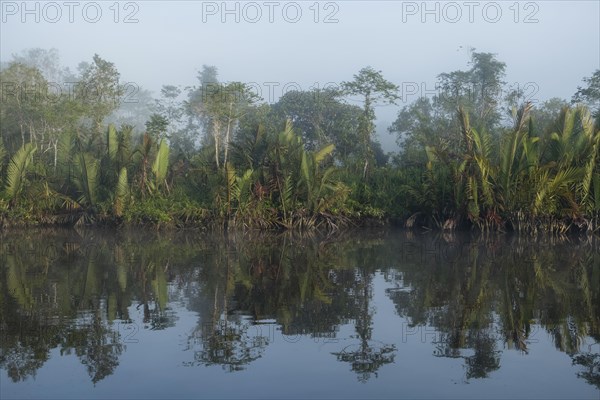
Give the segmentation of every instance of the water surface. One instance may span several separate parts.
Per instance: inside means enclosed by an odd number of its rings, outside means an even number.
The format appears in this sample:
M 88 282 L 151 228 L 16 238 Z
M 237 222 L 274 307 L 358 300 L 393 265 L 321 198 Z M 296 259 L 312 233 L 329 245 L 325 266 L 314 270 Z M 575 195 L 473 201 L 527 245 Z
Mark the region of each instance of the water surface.
M 143 231 L 63 230 L 25 230 L 0 233 L 0 398 L 400 398 L 600 398 L 600 256 L 598 239 L 420 234 L 398 231 L 360 231 L 332 237 L 295 235 L 163 233 Z

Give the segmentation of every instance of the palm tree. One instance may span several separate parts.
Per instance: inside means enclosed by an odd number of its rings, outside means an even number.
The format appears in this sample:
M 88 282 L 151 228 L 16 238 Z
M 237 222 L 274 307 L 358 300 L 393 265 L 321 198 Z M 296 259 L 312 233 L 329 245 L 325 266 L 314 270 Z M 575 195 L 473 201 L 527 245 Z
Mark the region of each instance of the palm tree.
M 34 143 L 26 143 L 14 154 L 9 163 L 7 170 L 5 190 L 5 196 L 13 204 L 17 203 L 18 198 L 27 182 L 27 174 L 33 158 L 34 153 L 36 152 L 37 148 Z

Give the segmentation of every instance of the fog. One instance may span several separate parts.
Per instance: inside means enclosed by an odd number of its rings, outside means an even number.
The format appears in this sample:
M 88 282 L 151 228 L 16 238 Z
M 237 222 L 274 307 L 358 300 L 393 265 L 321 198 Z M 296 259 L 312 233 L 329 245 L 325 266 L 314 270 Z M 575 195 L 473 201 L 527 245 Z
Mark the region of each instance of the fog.
M 265 101 L 274 102 L 287 90 L 298 89 L 307 90 L 348 81 L 364 66 L 372 66 L 401 88 L 401 97 L 396 106 L 378 107 L 377 129 L 384 148 L 393 150 L 395 138 L 387 134 L 386 130 L 400 108 L 421 96 L 432 96 L 435 92 L 435 79 L 438 74 L 468 68 L 470 49 L 497 54 L 498 59 L 506 63 L 506 82 L 513 87 L 525 88 L 534 102 L 554 97 L 570 99 L 585 78 L 600 67 L 600 3 L 596 1 L 474 2 L 435 2 L 373 1 L 293 2 L 284 1 L 258 2 L 145 1 L 125 2 L 25 2 L 1 1 L 0 60 L 8 63 L 13 55 L 30 48 L 57 48 L 61 63 L 75 71 L 81 61 L 90 61 L 95 53 L 116 65 L 123 80 L 157 94 L 163 84 L 185 86 L 197 85 L 197 73 L 203 64 L 217 66 L 221 81 L 240 81 L 252 83 Z

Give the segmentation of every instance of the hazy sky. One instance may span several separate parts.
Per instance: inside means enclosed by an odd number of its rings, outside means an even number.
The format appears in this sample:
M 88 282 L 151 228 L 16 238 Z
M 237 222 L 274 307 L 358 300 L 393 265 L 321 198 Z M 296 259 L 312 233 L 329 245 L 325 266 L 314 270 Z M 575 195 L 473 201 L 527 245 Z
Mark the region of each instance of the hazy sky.
M 404 90 L 399 106 L 412 102 L 419 94 L 433 96 L 435 78 L 439 73 L 468 68 L 468 48 L 494 53 L 507 64 L 506 82 L 525 89 L 531 100 L 545 100 L 551 97 L 570 98 L 583 78 L 600 68 L 600 1 L 458 1 L 454 2 L 418 1 L 258 1 L 254 2 L 158 1 L 80 1 L 26 2 L 1 0 L 0 61 L 10 61 L 11 55 L 28 48 L 59 49 L 62 64 L 74 70 L 80 61 L 90 61 L 95 53 L 116 64 L 123 80 L 157 92 L 163 84 L 193 85 L 202 64 L 217 65 L 221 80 L 252 82 L 265 100 L 275 100 L 286 90 L 297 88 L 305 90 L 351 79 L 360 68 L 371 65 Z M 379 128 L 393 119 L 399 107 L 386 107 L 378 110 Z

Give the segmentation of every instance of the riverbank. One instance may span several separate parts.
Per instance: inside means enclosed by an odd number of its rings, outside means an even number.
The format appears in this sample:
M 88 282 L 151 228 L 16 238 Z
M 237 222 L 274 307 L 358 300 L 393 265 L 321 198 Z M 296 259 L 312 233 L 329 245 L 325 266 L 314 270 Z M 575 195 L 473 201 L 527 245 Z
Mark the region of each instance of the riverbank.
M 309 231 L 332 232 L 368 227 L 393 227 L 416 231 L 455 232 L 473 231 L 478 232 L 516 233 L 527 235 L 534 235 L 540 233 L 564 235 L 575 234 L 600 235 L 600 223 L 599 219 L 573 218 L 544 218 L 520 215 L 510 219 L 502 225 L 476 225 L 457 217 L 441 222 L 426 217 L 423 213 L 416 213 L 407 218 L 390 216 L 381 211 L 345 213 L 309 213 L 305 210 L 291 212 L 285 215 L 273 209 L 270 213 L 238 215 L 228 218 L 214 211 L 195 206 L 185 208 L 159 209 L 151 207 L 136 207 L 119 216 L 107 213 L 93 213 L 81 210 L 51 214 L 34 213 L 26 210 L 11 210 L 0 213 L 0 229 L 35 227 L 104 227 L 117 228 L 138 227 L 160 230 L 184 229 L 206 231 L 233 230 L 270 231 Z

